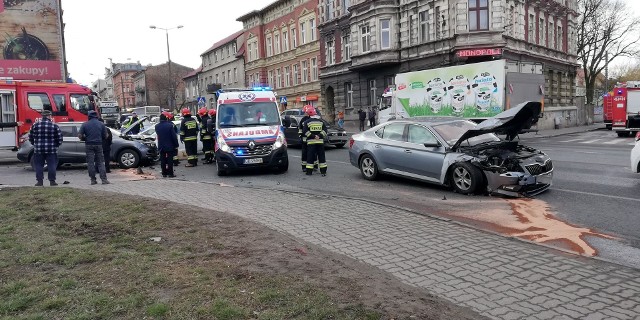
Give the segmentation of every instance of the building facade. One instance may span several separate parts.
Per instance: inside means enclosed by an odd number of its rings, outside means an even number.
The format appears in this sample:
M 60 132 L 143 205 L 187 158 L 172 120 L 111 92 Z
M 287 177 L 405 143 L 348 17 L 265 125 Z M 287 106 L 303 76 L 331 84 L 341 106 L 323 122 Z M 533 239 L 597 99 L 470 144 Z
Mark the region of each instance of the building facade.
M 171 69 L 168 63 L 161 64 L 156 66 L 149 65 L 142 71 L 135 74 L 135 82 L 132 82 L 132 94 L 135 98 L 135 105 L 140 106 L 148 105 L 155 106 L 160 106 L 165 109 L 169 109 L 172 101 L 172 94 L 175 102 L 175 109 L 180 109 L 186 104 L 186 100 L 184 87 L 183 76 L 195 70 L 171 61 Z
M 320 0 L 318 8 L 320 15 L 322 92 L 327 98 L 325 102 L 330 114 L 334 110 L 345 110 L 346 120 L 355 120 L 358 108 L 375 106 L 386 88 L 394 84 L 395 74 L 440 67 L 502 59 L 517 63 L 522 72 L 544 73 L 546 81 L 545 90 L 545 117 L 557 117 L 558 113 L 565 115 L 576 109 L 574 81 L 577 63 L 575 36 L 576 32 L 577 0 L 378 0 Z
M 215 94 L 216 88 L 237 88 L 245 86 L 245 79 L 244 60 L 242 46 L 244 39 L 244 31 L 238 31 L 223 39 L 213 44 L 212 47 L 201 54 L 202 64 L 202 70 L 199 76 L 199 82 L 200 96 L 205 98 L 208 108 L 212 108 L 216 106 L 216 98 Z
M 133 80 L 133 75 L 139 71 L 143 70 L 145 68 L 138 62 L 136 63 L 123 63 L 125 64 L 116 63 L 112 64 L 112 73 L 110 77 L 113 84 L 113 89 L 114 99 L 122 109 L 127 108 L 131 108 L 135 106 L 135 96 Z
M 304 105 L 309 104 L 322 108 L 322 99 L 320 90 L 319 63 L 320 56 L 319 35 L 317 27 L 318 21 L 318 0 L 278 0 L 260 10 L 251 12 L 237 19 L 244 24 L 244 49 L 246 86 L 270 86 L 278 94 L 282 109 L 287 108 L 300 108 Z
M 199 78 L 202 71 L 202 66 L 193 71 L 188 73 L 184 76 L 182 80 L 183 84 L 185 100 L 184 107 L 189 108 L 194 115 L 197 111 L 198 105 L 198 98 L 200 97 L 200 93 Z
M 136 72 L 132 75 L 133 79 L 133 84 L 135 95 L 135 106 L 137 107 L 144 106 L 148 105 L 147 101 L 146 80 L 145 71 L 144 70 Z

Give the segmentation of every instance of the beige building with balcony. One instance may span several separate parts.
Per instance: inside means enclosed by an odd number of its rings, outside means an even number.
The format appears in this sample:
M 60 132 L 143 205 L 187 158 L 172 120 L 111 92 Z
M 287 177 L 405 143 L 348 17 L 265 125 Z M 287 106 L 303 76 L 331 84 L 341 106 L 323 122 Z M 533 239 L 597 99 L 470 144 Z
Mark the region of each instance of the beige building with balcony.
M 278 0 L 260 10 L 253 11 L 237 19 L 244 24 L 244 47 L 246 82 L 247 86 L 270 86 L 277 94 L 280 102 L 287 101 L 286 105 L 281 103 L 281 108 L 300 108 L 307 104 L 322 107 L 319 73 L 319 36 L 317 28 L 317 14 L 318 0 Z
M 240 30 L 215 43 L 201 55 L 202 63 L 202 71 L 198 74 L 199 88 L 199 96 L 205 97 L 208 109 L 216 106 L 216 98 L 215 94 L 216 88 L 237 88 L 245 86 L 245 78 L 243 50 L 244 32 Z

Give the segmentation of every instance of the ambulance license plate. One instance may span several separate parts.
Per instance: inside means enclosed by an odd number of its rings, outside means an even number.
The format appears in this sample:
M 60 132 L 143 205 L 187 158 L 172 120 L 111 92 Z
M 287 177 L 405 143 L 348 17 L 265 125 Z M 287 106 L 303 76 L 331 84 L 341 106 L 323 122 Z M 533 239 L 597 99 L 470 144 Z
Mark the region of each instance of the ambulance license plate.
M 244 164 L 258 164 L 263 163 L 263 159 L 261 158 L 249 158 L 251 159 L 246 159 L 244 160 Z

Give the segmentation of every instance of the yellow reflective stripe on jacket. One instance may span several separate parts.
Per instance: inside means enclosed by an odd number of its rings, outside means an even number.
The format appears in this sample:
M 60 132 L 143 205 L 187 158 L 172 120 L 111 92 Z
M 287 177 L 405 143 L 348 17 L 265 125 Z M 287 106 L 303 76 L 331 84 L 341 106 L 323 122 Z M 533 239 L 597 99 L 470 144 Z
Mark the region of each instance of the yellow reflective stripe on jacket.
M 324 123 L 315 121 L 307 124 L 309 131 L 319 132 L 323 131 L 323 124 Z
M 190 137 L 186 137 L 182 140 L 186 141 L 197 140 L 197 137 L 193 136 L 188 136 Z
M 308 139 L 307 142 L 308 146 L 310 144 L 324 144 L 324 140 L 322 139 Z

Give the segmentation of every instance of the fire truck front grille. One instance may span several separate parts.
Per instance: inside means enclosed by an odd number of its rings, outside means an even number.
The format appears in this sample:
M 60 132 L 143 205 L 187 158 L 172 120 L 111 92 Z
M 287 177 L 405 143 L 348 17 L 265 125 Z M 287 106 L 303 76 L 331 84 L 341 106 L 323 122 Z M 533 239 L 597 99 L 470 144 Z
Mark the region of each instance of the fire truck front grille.
M 553 165 L 551 160 L 548 160 L 548 161 L 541 165 L 542 164 L 537 164 L 527 165 L 525 166 L 528 172 L 532 175 L 537 175 L 551 171 L 553 169 Z

